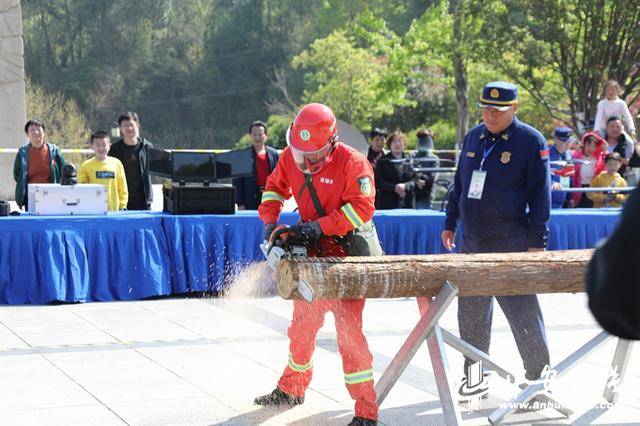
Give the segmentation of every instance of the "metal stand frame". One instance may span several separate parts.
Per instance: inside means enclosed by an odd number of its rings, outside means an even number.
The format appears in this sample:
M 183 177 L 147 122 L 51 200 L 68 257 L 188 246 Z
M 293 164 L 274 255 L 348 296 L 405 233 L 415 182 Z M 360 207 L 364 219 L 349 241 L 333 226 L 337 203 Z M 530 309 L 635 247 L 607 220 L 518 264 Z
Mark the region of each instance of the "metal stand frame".
M 430 356 L 433 367 L 446 425 L 458 425 L 462 422 L 460 414 L 455 401 L 453 389 L 446 372 L 448 368 L 441 330 L 437 323 L 458 293 L 458 289 L 450 283 L 446 282 L 410 334 L 377 383 L 375 388 L 379 405 L 383 402 L 388 393 L 400 377 L 426 338 L 428 343 Z
M 515 376 L 492 360 L 489 355 L 479 350 L 438 325 L 439 320 L 458 293 L 458 289 L 451 283 L 447 281 L 440 290 L 435 299 L 429 302 L 430 298 L 418 298 L 422 316 L 375 386 L 378 405 L 382 403 L 415 355 L 417 351 L 426 339 L 446 425 L 460 425 L 462 422 L 456 399 L 456 392 L 447 373 L 448 365 L 445 350 L 445 343 L 465 356 L 475 361 L 482 361 L 483 365 L 511 383 L 515 383 Z M 534 383 L 518 383 L 521 391 L 502 408 L 493 411 L 487 419 L 492 425 L 499 424 L 505 416 L 513 412 L 520 406 L 535 397 L 551 406 L 566 417 L 573 415 L 573 411 L 554 399 L 547 393 L 541 393 L 545 387 L 545 381 L 538 381 Z M 621 385 L 628 365 L 632 347 L 632 342 L 619 338 L 611 366 L 615 376 L 615 385 L 607 383 L 603 395 L 608 402 L 615 403 L 619 395 L 617 387 Z M 555 374 L 555 378 L 560 377 L 614 336 L 602 331 L 551 369 Z
M 488 355 L 456 336 L 446 330 L 443 330 L 445 343 L 455 349 L 463 355 L 476 362 L 482 361 L 484 367 L 495 372 L 501 377 L 510 382 L 515 384 L 516 380 L 514 375 L 504 368 L 494 362 Z M 573 411 L 549 396 L 548 394 L 541 394 L 537 397 L 555 407 L 556 410 L 567 417 L 573 416 Z M 522 389 L 526 389 L 529 385 L 523 382 L 517 385 Z

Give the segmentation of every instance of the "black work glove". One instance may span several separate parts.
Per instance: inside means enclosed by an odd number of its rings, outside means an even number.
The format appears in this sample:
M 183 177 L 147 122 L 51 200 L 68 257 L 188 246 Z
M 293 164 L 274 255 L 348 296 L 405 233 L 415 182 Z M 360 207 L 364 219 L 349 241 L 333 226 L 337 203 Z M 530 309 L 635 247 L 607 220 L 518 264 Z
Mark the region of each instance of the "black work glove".
M 307 222 L 292 226 L 288 229 L 287 244 L 312 244 L 322 235 L 322 231 L 319 225 L 316 221 L 311 222 Z
M 276 224 L 274 223 L 268 223 L 264 225 L 264 241 L 270 241 L 270 239 L 271 235 L 276 227 Z

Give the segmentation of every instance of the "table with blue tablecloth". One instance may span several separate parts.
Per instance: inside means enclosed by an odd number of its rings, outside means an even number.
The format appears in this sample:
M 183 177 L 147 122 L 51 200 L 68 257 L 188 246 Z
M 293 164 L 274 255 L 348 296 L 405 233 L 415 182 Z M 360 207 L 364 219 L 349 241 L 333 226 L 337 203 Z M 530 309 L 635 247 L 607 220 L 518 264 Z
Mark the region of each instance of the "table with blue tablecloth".
M 255 211 L 241 211 L 234 215 L 193 215 L 177 216 L 152 212 L 117 212 L 102 216 L 86 216 L 44 217 L 28 215 L 0 218 L 0 304 L 39 304 L 54 301 L 77 302 L 116 300 L 135 300 L 149 297 L 200 291 L 220 291 L 231 276 L 250 263 L 264 260 L 258 245 L 262 239 L 262 225 Z M 440 243 L 444 213 L 430 210 L 400 210 L 377 211 L 374 221 L 383 248 L 387 254 L 435 254 L 446 252 Z M 550 225 L 549 250 L 591 248 L 602 238 L 611 234 L 618 220 L 620 209 L 553 210 Z M 295 224 L 298 219 L 297 213 L 283 213 L 281 223 Z
M 224 285 L 228 277 L 232 276 L 245 266 L 253 262 L 265 260 L 259 246 L 263 238 L 263 226 L 255 211 L 240 211 L 233 216 L 225 215 L 165 215 L 163 219 L 163 228 L 169 244 L 169 256 L 172 274 L 172 286 L 174 293 L 183 293 L 193 291 L 219 291 Z M 282 213 L 281 223 L 292 224 L 297 223 L 298 215 L 294 213 Z
M 111 214 L 103 216 L 30 216 L 0 218 L 0 303 L 18 304 L 31 303 L 45 303 L 56 300 L 72 302 L 85 301 L 134 300 L 171 293 L 171 272 L 167 241 L 164 235 L 162 214 L 129 212 Z
M 447 252 L 441 243 L 440 235 L 444 229 L 444 212 L 429 210 L 414 210 L 398 209 L 377 212 L 374 220 L 378 233 L 379 238 L 387 254 L 439 254 Z M 606 209 L 562 209 L 552 210 L 549 231 L 548 249 L 553 250 L 593 248 L 599 240 L 611 234 L 619 219 L 620 209 L 608 208 Z

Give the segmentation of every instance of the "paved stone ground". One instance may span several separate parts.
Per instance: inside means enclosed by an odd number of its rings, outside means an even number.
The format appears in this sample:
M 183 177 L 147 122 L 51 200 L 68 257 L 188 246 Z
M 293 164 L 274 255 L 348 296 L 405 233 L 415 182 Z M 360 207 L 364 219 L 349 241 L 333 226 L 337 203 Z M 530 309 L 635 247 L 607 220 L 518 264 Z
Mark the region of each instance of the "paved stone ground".
M 253 397 L 272 390 L 286 362 L 288 350 L 286 331 L 293 304 L 275 297 L 249 299 L 182 299 L 47 306 L 0 306 L 0 425 L 187 425 L 346 425 L 352 417 L 352 403 L 344 386 L 331 314 L 320 333 L 314 360 L 315 374 L 305 404 L 288 410 L 268 410 L 252 405 Z M 619 403 L 609 410 L 598 409 L 615 345 L 613 339 L 552 386 L 554 395 L 577 412 L 570 420 L 551 410 L 508 416 L 506 424 L 640 424 L 640 347 L 633 353 Z M 386 425 L 439 425 L 443 420 L 425 344 L 380 408 L 380 421 Z M 381 375 L 419 317 L 414 299 L 370 300 L 365 310 L 365 328 L 375 360 L 376 380 Z M 585 295 L 546 295 L 541 297 L 554 364 L 600 331 L 585 307 Z M 492 353 L 497 361 L 521 375 L 521 362 L 506 321 L 497 307 L 494 320 Z M 486 415 L 516 391 L 511 385 L 497 378 L 492 381 L 492 397 L 473 412 L 462 406 L 464 425 L 487 424 Z M 440 324 L 456 333 L 456 306 L 451 306 Z M 458 381 L 463 357 L 448 348 L 449 363 Z

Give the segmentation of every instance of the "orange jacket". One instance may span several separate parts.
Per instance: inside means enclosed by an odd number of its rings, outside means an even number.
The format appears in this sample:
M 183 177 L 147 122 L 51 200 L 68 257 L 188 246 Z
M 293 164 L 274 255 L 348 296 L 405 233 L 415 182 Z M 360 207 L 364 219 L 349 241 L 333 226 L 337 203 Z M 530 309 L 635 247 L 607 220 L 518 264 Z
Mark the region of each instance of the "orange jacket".
M 330 160 L 320 172 L 312 175 L 312 183 L 326 215 L 320 218 L 315 208 L 308 189 L 304 187 L 305 175 L 296 166 L 289 148 L 284 149 L 275 169 L 268 178 L 258 212 L 263 223 L 277 223 L 284 201 L 293 195 L 298 205 L 301 218 L 304 222 L 317 220 L 324 235 L 342 236 L 372 219 L 374 213 L 375 187 L 372 168 L 366 157 L 338 141 Z

